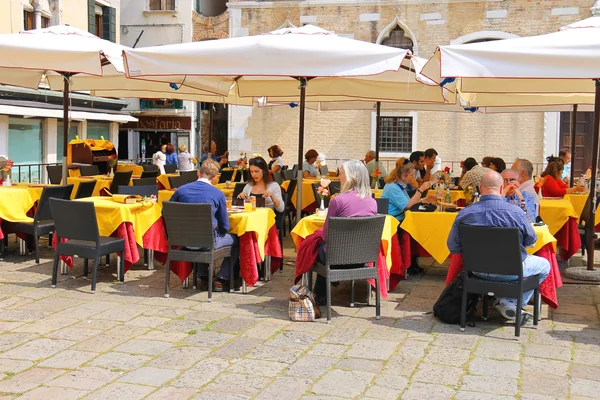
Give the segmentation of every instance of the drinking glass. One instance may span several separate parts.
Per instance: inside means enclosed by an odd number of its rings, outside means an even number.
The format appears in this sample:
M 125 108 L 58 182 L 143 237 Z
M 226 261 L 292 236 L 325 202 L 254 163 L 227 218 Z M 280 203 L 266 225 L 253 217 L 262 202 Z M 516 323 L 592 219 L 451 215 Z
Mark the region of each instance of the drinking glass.
M 227 210 L 231 210 L 232 208 L 232 198 L 230 197 L 226 197 L 226 206 Z
M 247 212 L 251 212 L 252 210 L 252 203 L 251 203 L 249 198 L 245 198 L 247 199 L 244 199 L 244 211 Z

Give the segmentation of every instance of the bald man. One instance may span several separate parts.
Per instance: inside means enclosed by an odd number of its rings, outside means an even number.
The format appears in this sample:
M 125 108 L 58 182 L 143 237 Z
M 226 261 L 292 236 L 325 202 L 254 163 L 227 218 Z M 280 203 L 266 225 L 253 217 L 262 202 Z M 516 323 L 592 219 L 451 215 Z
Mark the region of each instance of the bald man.
M 220 164 L 220 168 L 226 167 L 228 162 L 227 158 L 230 152 L 226 152 L 221 156 L 216 156 L 216 151 L 217 149 L 215 141 L 211 141 L 210 152 L 209 153 L 208 144 L 205 144 L 204 149 L 204 153 L 198 163 L 199 167 L 205 160 L 209 158 L 209 154 L 211 159 L 216 162 Z
M 498 173 L 490 170 L 483 175 L 480 185 L 481 195 L 480 201 L 473 204 L 461 211 L 457 216 L 452 227 L 447 243 L 449 249 L 452 254 L 458 254 L 462 253 L 461 241 L 458 230 L 459 225 L 465 225 L 507 227 L 517 227 L 520 231 L 522 240 L 520 247 L 523 264 L 523 278 L 539 274 L 541 283 L 548 275 L 550 268 L 549 260 L 533 255 L 527 254 L 526 247 L 534 246 L 537 236 L 530 221 L 520 207 L 506 203 L 502 195 L 504 183 L 502 176 Z M 493 306 L 506 318 L 515 321 L 516 317 L 517 298 L 496 298 Z M 513 281 L 519 278 L 515 276 L 492 274 L 476 274 L 482 278 L 497 281 Z M 532 319 L 532 314 L 523 312 L 520 324 L 523 325 Z M 523 294 L 523 305 L 527 305 L 534 292 L 529 291 Z

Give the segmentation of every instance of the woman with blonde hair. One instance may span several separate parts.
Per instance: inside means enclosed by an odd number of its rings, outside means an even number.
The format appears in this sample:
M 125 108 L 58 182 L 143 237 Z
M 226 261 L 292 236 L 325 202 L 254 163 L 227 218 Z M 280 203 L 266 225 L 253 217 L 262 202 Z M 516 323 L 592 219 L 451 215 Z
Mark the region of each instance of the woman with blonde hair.
M 187 149 L 185 145 L 180 145 L 179 148 L 178 160 L 179 168 L 180 171 L 190 171 L 194 169 L 194 156 L 192 156 L 188 151 L 187 153 Z

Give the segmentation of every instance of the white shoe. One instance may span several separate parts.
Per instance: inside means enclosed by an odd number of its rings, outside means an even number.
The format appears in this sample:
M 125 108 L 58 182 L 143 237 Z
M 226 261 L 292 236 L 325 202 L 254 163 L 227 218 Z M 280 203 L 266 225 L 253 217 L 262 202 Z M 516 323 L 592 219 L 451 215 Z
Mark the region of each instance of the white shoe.
M 511 304 L 507 304 L 503 302 L 495 301 L 493 305 L 500 314 L 505 318 L 514 321 L 516 317 L 516 308 L 515 306 Z

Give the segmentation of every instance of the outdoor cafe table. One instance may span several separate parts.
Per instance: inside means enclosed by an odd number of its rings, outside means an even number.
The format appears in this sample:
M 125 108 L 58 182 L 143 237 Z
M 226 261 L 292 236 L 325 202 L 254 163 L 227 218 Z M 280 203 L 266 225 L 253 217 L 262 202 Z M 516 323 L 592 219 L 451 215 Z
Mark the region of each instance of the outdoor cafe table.
M 588 194 L 581 194 L 567 194 L 563 197 L 570 201 L 576 214 L 578 215 L 578 223 L 582 213 L 589 196 Z M 596 213 L 595 220 L 595 224 L 596 230 L 600 229 L 600 213 Z
M 162 208 L 159 204 L 149 201 L 139 202 L 132 204 L 125 204 L 114 201 L 111 197 L 102 196 L 73 200 L 77 201 L 86 201 L 94 203 L 98 225 L 100 235 L 125 239 L 125 272 L 140 259 L 138 245 L 143 248 L 155 251 L 155 257 L 161 262 L 165 263 L 168 246 L 164 224 L 161 216 Z M 71 257 L 62 258 L 69 267 L 73 266 Z
M 451 254 L 446 244 L 457 213 L 443 212 L 415 212 L 407 211 L 401 227 L 404 231 L 404 235 L 408 235 L 421 246 L 420 256 L 431 256 L 441 265 Z M 555 309 L 558 305 L 556 290 L 559 286 L 563 286 L 556 258 L 556 245 L 557 241 L 547 226 L 534 228 L 538 237 L 535 246 L 526 250 L 530 254 L 534 254 L 547 259 L 550 263 L 550 274 L 540 288 L 540 292 L 544 301 Z M 462 255 L 452 255 L 449 269 L 446 280 L 446 284 L 450 283 L 462 269 Z M 403 257 L 410 257 L 411 246 L 402 246 Z
M 4 240 L 4 235 L 1 229 L 1 224 L 3 220 L 14 222 L 23 222 L 32 221 L 32 215 L 30 212 L 40 197 L 37 196 L 37 192 L 33 191 L 26 187 L 14 186 L 0 186 L 0 240 Z
M 102 189 L 110 190 L 109 189 L 113 179 L 105 175 L 96 175 L 98 176 L 70 177 L 67 178 L 67 184 L 74 184 L 71 196 L 72 200 L 77 193 L 78 187 L 80 182 L 86 182 L 92 180 L 96 180 L 96 184 L 92 196 L 100 196 L 103 190 Z
M 166 189 L 171 189 L 170 183 L 169 181 L 169 177 L 176 177 L 180 175 L 178 173 L 174 173 L 172 174 L 162 174 L 157 177 L 157 182 L 159 190 Z
M 557 239 L 557 246 L 561 249 L 560 254 L 562 260 L 566 261 L 576 253 L 581 247 L 581 240 L 578 229 L 577 220 L 579 216 L 575 211 L 572 203 L 567 199 L 546 199 L 542 198 L 540 202 L 540 216 L 549 229 L 550 233 Z
M 410 263 L 410 259 L 405 259 L 401 258 L 400 246 L 397 235 L 397 230 L 400 223 L 393 217 L 387 214 L 382 235 L 380 253 L 384 255 L 385 263 L 383 267 L 387 270 L 390 280 L 390 290 L 393 290 L 397 283 L 405 278 L 405 271 L 408 267 Z M 325 221 L 325 217 L 314 214 L 303 218 L 296 224 L 291 233 L 292 238 L 297 250 L 306 238 L 324 226 Z
M 465 191 L 459 190 L 458 190 L 452 189 L 454 190 L 450 190 L 451 200 L 452 203 L 456 203 L 457 201 L 462 199 L 466 199 L 464 192 Z M 375 198 L 381 198 L 382 193 L 384 189 L 372 189 L 372 192 L 375 196 Z
M 132 171 L 132 175 L 137 176 L 141 176 L 144 171 L 144 167 L 136 164 L 118 164 L 116 168 L 117 173 L 118 172 L 125 172 Z
M 318 207 L 315 203 L 315 196 L 312 187 L 312 183 L 320 183 L 320 180 L 309 178 L 303 178 L 302 183 L 302 211 L 309 212 L 313 211 Z M 296 207 L 297 199 L 296 190 L 295 188 L 294 191 L 291 195 L 291 201 L 295 209 Z M 286 191 L 289 186 L 290 181 L 286 179 L 281 186 Z

